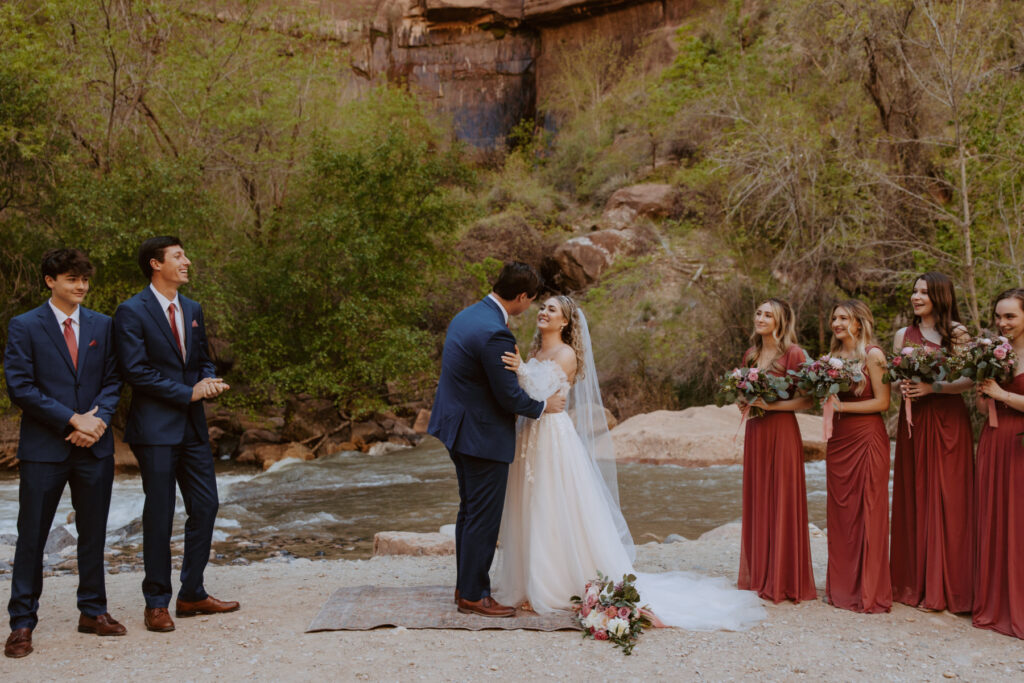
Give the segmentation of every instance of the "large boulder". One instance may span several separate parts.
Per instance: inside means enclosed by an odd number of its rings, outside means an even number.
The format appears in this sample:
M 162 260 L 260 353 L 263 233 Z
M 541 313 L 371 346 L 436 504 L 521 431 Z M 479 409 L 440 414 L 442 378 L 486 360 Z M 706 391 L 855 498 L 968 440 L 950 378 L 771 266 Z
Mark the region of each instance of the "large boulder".
M 612 226 L 621 227 L 630 225 L 639 217 L 664 218 L 677 217 L 680 213 L 682 199 L 678 189 L 674 186 L 665 184 L 645 183 L 618 189 L 607 201 L 604 212 L 604 217 Z
M 595 282 L 619 256 L 640 254 L 649 251 L 654 242 L 650 231 L 642 228 L 599 230 L 575 237 L 558 246 L 550 259 L 555 267 L 546 264 L 545 271 L 556 270 L 555 280 L 563 289 L 577 291 Z
M 740 411 L 735 405 L 722 407 L 710 406 L 693 407 L 682 411 L 659 411 L 635 416 L 624 421 L 611 431 L 616 450 L 616 457 L 621 462 L 634 462 L 698 466 L 741 464 L 743 460 L 743 437 Z M 824 459 L 825 445 L 822 439 L 822 417 L 798 413 L 797 418 L 804 444 L 804 460 Z
M 420 533 L 393 531 L 377 532 L 374 537 L 373 555 L 405 555 L 424 556 L 451 555 L 455 553 L 455 541 L 452 536 L 440 533 Z

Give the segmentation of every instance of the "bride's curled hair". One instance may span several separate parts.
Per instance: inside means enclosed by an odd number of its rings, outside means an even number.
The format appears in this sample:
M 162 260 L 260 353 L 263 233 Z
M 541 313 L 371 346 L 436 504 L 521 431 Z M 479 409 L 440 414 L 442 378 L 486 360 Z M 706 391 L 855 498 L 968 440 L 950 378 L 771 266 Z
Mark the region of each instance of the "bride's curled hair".
M 564 295 L 554 295 L 550 297 L 557 302 L 561 312 L 567 323 L 561 332 L 561 338 L 563 342 L 571 347 L 576 354 L 577 368 L 574 383 L 584 376 L 585 359 L 584 354 L 584 344 L 581 331 L 581 310 L 571 297 Z M 535 356 L 540 349 L 541 343 L 541 334 L 539 328 L 535 333 L 530 349 L 530 356 Z

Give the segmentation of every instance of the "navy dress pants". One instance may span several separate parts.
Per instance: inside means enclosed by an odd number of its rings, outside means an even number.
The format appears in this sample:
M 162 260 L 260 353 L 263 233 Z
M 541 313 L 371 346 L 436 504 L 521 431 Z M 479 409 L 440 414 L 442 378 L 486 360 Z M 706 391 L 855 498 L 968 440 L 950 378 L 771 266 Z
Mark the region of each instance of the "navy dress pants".
M 500 526 L 508 477 L 509 464 L 466 455 L 455 452 L 449 452 L 456 468 L 460 499 L 460 504 L 456 524 L 457 587 L 461 598 L 472 601 L 477 601 L 491 594 L 489 571 L 494 557 Z

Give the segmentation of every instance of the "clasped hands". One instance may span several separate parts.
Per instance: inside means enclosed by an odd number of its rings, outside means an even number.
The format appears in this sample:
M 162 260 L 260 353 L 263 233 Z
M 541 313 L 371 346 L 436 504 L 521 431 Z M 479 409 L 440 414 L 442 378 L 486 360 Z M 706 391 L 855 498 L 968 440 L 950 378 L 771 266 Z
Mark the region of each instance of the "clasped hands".
M 564 412 L 566 405 L 566 397 L 560 392 L 556 392 L 546 400 L 544 413 L 555 413 Z M 507 370 L 514 372 L 518 372 L 522 361 L 517 345 L 514 352 L 505 352 L 502 356 L 502 360 Z
M 926 382 L 914 382 L 907 380 L 901 380 L 898 388 L 901 394 L 906 398 L 915 399 L 924 397 L 933 393 L 937 393 L 932 383 Z
M 191 401 L 193 402 L 205 399 L 215 398 L 231 387 L 220 378 L 204 378 L 193 386 Z
M 70 418 L 69 423 L 74 429 L 65 439 L 75 446 L 87 448 L 95 444 L 105 432 L 107 425 L 102 419 L 97 417 L 98 405 L 85 414 L 75 414 Z

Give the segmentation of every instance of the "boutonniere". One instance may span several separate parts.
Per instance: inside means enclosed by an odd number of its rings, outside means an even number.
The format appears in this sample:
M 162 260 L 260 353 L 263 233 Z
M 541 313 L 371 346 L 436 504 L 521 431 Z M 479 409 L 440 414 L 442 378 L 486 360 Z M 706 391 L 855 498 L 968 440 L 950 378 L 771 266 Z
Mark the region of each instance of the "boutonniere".
M 94 339 L 90 341 L 88 345 L 90 348 L 93 347 L 97 346 L 98 342 Z
M 198 328 L 199 326 L 196 320 L 193 320 L 191 324 L 192 328 Z

